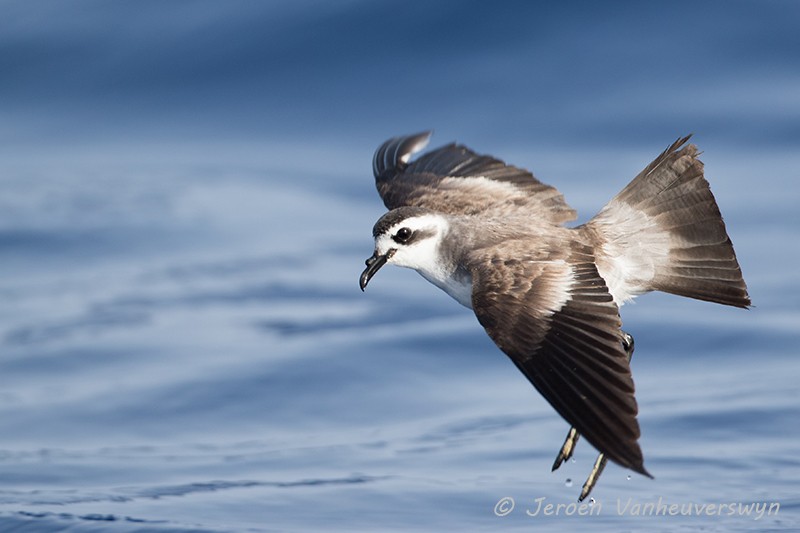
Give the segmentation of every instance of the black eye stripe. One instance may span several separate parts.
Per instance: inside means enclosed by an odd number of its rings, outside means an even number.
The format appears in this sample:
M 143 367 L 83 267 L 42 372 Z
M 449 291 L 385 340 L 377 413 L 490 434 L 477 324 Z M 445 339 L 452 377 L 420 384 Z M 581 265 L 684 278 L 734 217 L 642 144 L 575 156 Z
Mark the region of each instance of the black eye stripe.
M 408 245 L 412 243 L 432 237 L 436 235 L 436 230 L 432 229 L 425 229 L 413 230 L 413 231 L 408 228 L 403 228 L 390 237 L 399 244 Z M 404 240 L 398 238 L 398 233 L 403 229 L 408 229 L 409 233 L 408 237 Z

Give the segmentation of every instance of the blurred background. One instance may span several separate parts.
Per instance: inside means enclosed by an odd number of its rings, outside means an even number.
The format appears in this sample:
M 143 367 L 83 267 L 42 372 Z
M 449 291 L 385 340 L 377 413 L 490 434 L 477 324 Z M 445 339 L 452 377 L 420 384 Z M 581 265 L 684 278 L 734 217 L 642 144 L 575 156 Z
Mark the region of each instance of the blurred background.
M 800 408 L 798 394 L 800 203 L 800 5 L 790 1 L 618 2 L 119 1 L 10 1 L 0 2 L 0 528 L 4 531 L 139 531 L 478 530 L 587 527 L 600 531 L 697 529 L 724 531 L 793 529 L 800 525 Z M 539 496 L 554 504 L 574 502 L 596 452 L 582 442 L 573 463 L 552 474 L 548 470 L 568 428 L 484 334 L 473 315 L 410 271 L 384 268 L 362 295 L 356 281 L 372 248 L 371 227 L 384 210 L 375 191 L 370 162 L 375 149 L 390 136 L 434 128 L 433 147 L 455 140 L 529 170 L 560 189 L 585 222 L 676 137 L 693 132 L 756 306 L 747 311 L 653 293 L 622 309 L 623 322 L 637 340 L 633 363 L 646 465 L 655 481 L 609 465 L 595 492 L 600 517 L 526 517 Z M 617 513 L 616 501 L 644 503 L 659 499 L 672 503 L 780 502 L 778 515 L 638 517 Z M 494 516 L 495 502 L 514 496 L 518 507 L 507 517 Z

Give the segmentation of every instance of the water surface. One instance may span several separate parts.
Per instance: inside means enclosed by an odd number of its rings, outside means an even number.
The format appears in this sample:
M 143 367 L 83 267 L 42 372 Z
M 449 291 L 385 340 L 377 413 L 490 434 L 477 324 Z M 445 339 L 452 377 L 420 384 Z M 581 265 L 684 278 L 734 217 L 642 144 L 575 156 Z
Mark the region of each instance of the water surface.
M 798 397 L 800 323 L 798 181 L 798 8 L 790 3 L 619 4 L 612 10 L 593 3 L 491 6 L 478 3 L 353 3 L 8 3 L 0 27 L 0 343 L 0 529 L 7 531 L 397 531 L 573 529 L 675 531 L 792 530 L 800 526 L 800 413 Z M 370 228 L 383 211 L 372 184 L 371 153 L 387 137 L 434 127 L 433 146 L 456 140 L 528 168 L 560 189 L 585 221 L 674 138 L 693 130 L 756 305 L 749 312 L 654 293 L 623 309 L 623 321 L 638 343 L 633 363 L 646 463 L 654 481 L 609 464 L 585 517 L 573 504 L 596 453 L 582 442 L 573 462 L 553 474 L 548 470 L 568 428 L 484 334 L 473 315 L 410 271 L 384 268 L 362 295 L 356 280 L 372 247 Z M 496 516 L 496 504 L 508 496 L 516 502 L 509 515 Z M 646 512 L 659 504 L 679 506 L 675 516 Z M 753 503 L 779 504 L 777 512 L 759 514 Z M 534 515 L 540 503 L 561 511 Z

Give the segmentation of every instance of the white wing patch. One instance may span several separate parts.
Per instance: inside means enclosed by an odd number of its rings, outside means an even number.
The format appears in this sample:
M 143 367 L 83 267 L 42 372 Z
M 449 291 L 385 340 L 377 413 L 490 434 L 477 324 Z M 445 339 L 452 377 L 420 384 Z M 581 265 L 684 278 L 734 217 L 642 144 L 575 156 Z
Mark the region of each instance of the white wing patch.
M 563 260 L 559 260 L 551 262 L 559 265 L 563 275 L 551 280 L 551 284 L 548 285 L 549 290 L 543 300 L 549 303 L 548 309 L 550 312 L 549 317 L 561 310 L 571 297 L 570 292 L 575 277 L 575 273 L 571 265 L 567 262 Z

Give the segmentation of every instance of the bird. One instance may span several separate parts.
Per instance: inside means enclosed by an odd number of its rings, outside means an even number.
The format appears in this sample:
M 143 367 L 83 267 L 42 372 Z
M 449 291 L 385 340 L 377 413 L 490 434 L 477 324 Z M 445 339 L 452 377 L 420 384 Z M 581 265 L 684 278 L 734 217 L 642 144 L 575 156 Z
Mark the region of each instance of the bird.
M 373 226 L 374 250 L 358 280 L 362 292 L 383 265 L 411 268 L 473 312 L 489 336 L 571 428 L 553 466 L 553 471 L 571 456 L 580 435 L 600 453 L 578 499 L 590 494 L 607 460 L 650 478 L 639 441 L 641 433 L 630 361 L 634 345 L 633 336 L 622 330 L 620 307 L 641 294 L 656 291 L 747 309 L 751 302 L 736 254 L 716 201 L 710 189 L 696 145 L 689 143 L 691 135 L 678 138 L 586 223 L 570 227 L 577 215 L 557 189 L 538 180 L 532 173 L 453 142 L 411 160 L 428 145 L 432 131 L 390 138 L 377 149 L 372 160 L 377 190 L 388 211 Z

